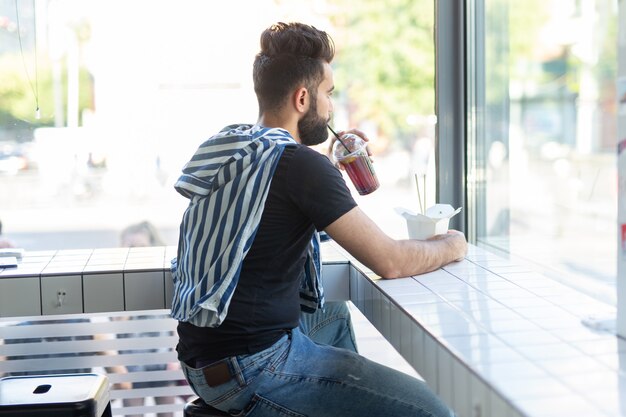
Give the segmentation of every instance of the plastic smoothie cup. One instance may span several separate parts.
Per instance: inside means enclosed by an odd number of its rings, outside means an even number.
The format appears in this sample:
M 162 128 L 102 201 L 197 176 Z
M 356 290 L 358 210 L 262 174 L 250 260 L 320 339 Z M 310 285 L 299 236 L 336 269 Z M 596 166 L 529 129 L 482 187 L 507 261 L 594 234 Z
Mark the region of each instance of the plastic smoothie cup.
M 353 134 L 346 134 L 341 137 L 341 141 L 336 141 L 333 147 L 333 155 L 336 161 L 340 163 L 345 169 L 353 184 L 360 195 L 367 195 L 379 188 L 379 182 L 366 149 L 366 142 L 358 136 Z

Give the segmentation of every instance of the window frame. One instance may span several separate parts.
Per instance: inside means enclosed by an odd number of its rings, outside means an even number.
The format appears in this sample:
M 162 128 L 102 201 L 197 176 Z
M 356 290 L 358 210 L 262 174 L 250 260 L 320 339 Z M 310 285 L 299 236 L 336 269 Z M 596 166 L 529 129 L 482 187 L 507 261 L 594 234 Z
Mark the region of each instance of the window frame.
M 466 8 L 465 2 L 453 0 L 440 0 L 435 2 L 435 111 L 437 116 L 435 153 L 437 174 L 437 202 L 449 204 L 456 208 L 465 207 L 462 216 L 455 216 L 450 223 L 451 228 L 467 232 L 467 219 L 471 218 L 469 214 L 469 205 L 466 197 L 467 167 L 466 137 L 467 127 L 466 95 L 466 20 L 465 16 Z M 476 242 L 470 234 L 470 242 Z

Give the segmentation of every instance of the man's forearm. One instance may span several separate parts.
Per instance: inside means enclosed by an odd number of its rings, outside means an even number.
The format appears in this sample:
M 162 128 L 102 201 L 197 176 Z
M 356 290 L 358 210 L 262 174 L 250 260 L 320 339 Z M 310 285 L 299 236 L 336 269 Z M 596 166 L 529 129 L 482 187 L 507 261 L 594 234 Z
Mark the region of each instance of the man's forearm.
M 450 231 L 444 235 L 437 236 L 427 241 L 409 240 L 394 240 L 387 235 L 356 206 L 326 228 L 326 232 L 338 243 L 357 259 L 383 278 L 393 278 L 404 277 L 429 272 L 453 261 L 464 257 L 467 249 L 467 244 L 463 234 L 456 231 Z
M 434 239 L 425 241 L 411 240 L 405 240 L 397 241 L 398 249 L 391 258 L 391 264 L 386 271 L 381 271 L 380 275 L 384 278 L 397 278 L 421 274 L 433 271 L 460 258 L 459 254 L 464 251 L 460 241 L 454 241 L 458 239 L 450 235 L 441 235 Z

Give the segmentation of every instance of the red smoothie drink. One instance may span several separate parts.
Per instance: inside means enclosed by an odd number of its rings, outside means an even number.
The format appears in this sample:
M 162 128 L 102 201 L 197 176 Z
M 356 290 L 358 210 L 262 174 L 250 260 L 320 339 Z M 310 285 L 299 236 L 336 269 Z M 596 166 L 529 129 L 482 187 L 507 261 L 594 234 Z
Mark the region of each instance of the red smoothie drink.
M 379 182 L 376 175 L 371 161 L 367 153 L 365 142 L 358 136 L 351 134 L 347 134 L 341 137 L 343 143 L 335 142 L 333 154 L 335 158 L 345 169 L 357 190 L 360 195 L 366 195 L 376 190 L 379 186 Z
M 360 195 L 366 195 L 374 191 L 379 187 L 379 183 L 374 171 L 371 161 L 368 155 L 359 155 L 348 158 L 345 159 L 341 162 Z

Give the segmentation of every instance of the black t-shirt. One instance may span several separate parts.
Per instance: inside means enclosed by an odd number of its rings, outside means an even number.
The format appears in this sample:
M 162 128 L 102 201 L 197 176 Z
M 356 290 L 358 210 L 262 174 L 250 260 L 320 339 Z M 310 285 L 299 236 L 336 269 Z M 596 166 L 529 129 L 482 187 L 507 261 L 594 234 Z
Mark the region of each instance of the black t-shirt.
M 251 247 L 243 262 L 240 278 L 228 309 L 228 313 L 223 323 L 217 328 L 198 327 L 186 322 L 180 322 L 178 326 L 179 342 L 177 348 L 180 360 L 188 362 L 195 360 L 216 360 L 229 356 L 258 352 L 270 346 L 289 330 L 298 326 L 300 312 L 299 289 L 308 247 L 315 229 L 320 231 L 356 206 L 341 174 L 325 156 L 301 144 L 286 147 L 279 161 L 272 180 L 259 227 Z

